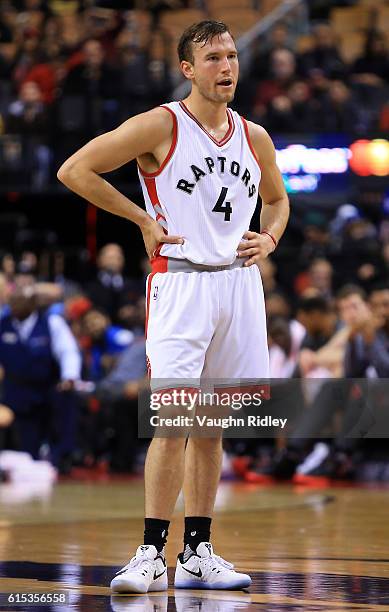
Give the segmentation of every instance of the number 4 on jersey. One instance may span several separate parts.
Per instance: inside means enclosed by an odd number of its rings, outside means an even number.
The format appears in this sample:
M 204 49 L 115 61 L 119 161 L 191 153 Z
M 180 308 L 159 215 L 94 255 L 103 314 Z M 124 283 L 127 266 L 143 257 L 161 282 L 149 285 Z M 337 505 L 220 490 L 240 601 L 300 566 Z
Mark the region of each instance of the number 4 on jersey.
M 224 202 L 227 195 L 228 188 L 222 187 L 220 194 L 216 203 L 212 211 L 215 212 L 224 213 L 224 221 L 231 221 L 232 207 L 230 202 Z

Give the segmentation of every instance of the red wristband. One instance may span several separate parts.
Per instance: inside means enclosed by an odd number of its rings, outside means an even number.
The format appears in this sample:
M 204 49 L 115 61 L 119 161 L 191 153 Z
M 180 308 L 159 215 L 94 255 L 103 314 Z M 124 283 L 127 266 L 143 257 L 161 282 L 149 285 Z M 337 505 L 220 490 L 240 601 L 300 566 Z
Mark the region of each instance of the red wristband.
M 265 230 L 264 230 L 259 233 L 261 234 L 265 234 L 269 236 L 273 242 L 276 248 L 277 246 L 277 242 L 273 235 L 267 231 Z

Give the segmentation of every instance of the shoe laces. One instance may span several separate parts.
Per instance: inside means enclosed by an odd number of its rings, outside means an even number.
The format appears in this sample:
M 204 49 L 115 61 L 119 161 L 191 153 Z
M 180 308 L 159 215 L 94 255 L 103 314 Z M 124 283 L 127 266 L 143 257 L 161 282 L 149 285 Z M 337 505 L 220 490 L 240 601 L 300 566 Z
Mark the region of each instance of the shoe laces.
M 146 557 L 146 555 L 145 551 L 141 551 L 141 552 L 130 559 L 129 563 L 125 566 L 124 570 L 131 569 L 135 569 L 141 566 L 141 565 L 145 565 L 149 571 L 153 569 L 153 561 Z
M 234 569 L 234 565 L 228 562 L 221 557 L 215 554 L 213 554 L 208 557 L 202 557 L 201 560 L 203 567 L 206 571 L 207 575 L 213 571 L 230 570 Z

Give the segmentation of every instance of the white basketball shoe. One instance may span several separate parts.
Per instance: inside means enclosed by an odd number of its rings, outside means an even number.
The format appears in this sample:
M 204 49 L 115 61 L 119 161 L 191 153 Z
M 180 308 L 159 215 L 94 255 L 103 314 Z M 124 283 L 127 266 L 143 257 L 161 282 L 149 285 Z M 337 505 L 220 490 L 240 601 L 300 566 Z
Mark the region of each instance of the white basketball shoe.
M 114 593 L 145 593 L 153 591 L 165 591 L 168 587 L 167 569 L 164 552 L 159 553 L 154 545 L 142 545 L 138 547 L 135 555 L 126 566 L 117 573 L 111 582 L 111 588 Z
M 174 584 L 176 588 L 200 589 L 216 589 L 237 590 L 249 587 L 251 584 L 251 579 L 249 575 L 236 572 L 233 565 L 222 558 L 214 554 L 212 545 L 207 542 L 202 542 L 197 547 L 196 553 L 194 553 L 184 562 L 183 552 L 178 556 Z

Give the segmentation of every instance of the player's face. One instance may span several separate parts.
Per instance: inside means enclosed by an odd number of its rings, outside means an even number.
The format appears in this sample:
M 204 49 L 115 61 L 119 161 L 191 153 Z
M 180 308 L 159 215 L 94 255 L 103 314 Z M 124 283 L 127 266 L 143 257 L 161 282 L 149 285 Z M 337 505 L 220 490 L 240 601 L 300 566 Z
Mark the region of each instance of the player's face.
M 189 73 L 184 69 L 185 75 L 192 80 L 193 84 L 197 87 L 200 94 L 209 101 L 220 103 L 227 103 L 233 100 L 238 79 L 239 69 L 239 65 L 236 47 L 234 42 L 230 34 L 227 32 L 219 36 L 216 36 L 204 45 L 197 43 L 193 43 L 193 64 L 188 64 Z

